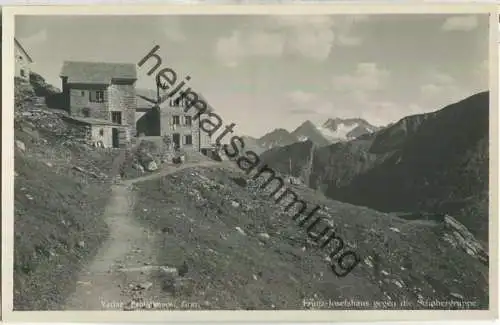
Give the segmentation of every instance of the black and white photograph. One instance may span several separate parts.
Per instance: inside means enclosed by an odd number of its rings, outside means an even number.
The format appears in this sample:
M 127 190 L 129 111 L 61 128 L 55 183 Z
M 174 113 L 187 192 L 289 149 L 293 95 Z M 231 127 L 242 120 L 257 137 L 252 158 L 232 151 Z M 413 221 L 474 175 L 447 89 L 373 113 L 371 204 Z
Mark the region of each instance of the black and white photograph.
M 484 10 L 475 12 L 263 14 L 158 14 L 53 14 L 13 14 L 14 91 L 13 110 L 13 311 L 337 311 L 352 310 L 423 311 L 490 311 L 491 265 L 491 220 L 490 142 L 498 143 L 490 134 L 491 99 L 498 91 L 491 88 L 490 12 Z
M 0 5 L 0 34 L 2 34 L 2 8 Z M 2 84 L 2 80 L 0 78 L 0 102 L 1 100 Z M 2 302 L 2 291 L 0 287 L 0 306 Z M 3 253 L 3 249 L 1 249 L 0 252 L 0 260 L 2 259 Z M 2 319 L 2 311 L 0 307 L 0 322 Z M 2 240 L 2 233 L 0 230 L 0 243 Z M 2 47 L 2 42 L 0 42 L 0 51 Z M 2 275 L 1 273 L 0 276 L 0 282 L 1 284 Z M 0 72 L 2 71 L 2 67 L 0 65 Z

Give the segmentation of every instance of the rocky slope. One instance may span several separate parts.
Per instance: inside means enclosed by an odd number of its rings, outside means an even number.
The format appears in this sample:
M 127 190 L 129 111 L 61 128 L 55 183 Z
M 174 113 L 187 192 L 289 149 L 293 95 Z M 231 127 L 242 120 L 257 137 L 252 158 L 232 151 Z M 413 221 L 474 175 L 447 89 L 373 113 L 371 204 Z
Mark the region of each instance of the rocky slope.
M 448 213 L 453 215 L 471 230 L 479 238 L 487 242 L 488 224 L 488 136 L 489 92 L 483 92 L 446 107 L 436 112 L 406 117 L 394 124 L 373 134 L 367 134 L 355 140 L 344 143 L 339 143 L 317 149 L 314 158 L 310 186 L 320 190 L 332 198 L 389 212 L 396 211 L 409 212 L 415 215 L 425 213 Z M 293 172 L 296 176 L 302 170 L 311 146 L 310 141 L 268 151 L 260 157 L 279 170 L 288 172 L 290 159 L 295 162 Z
M 247 150 L 251 150 L 258 154 L 260 154 L 268 149 L 266 149 L 266 144 L 263 144 L 259 139 L 249 136 L 242 136 L 243 142 L 244 140 L 245 147 Z
M 15 87 L 14 136 L 15 140 L 14 163 L 14 304 L 14 310 L 40 310 L 57 308 L 64 300 L 64 296 L 74 289 L 74 276 L 84 263 L 89 260 L 107 235 L 107 228 L 100 215 L 105 206 L 114 165 L 118 152 L 103 150 L 97 150 L 80 141 L 77 134 L 61 119 L 65 112 L 49 109 L 35 94 L 36 88 L 40 83 L 34 85 L 23 84 L 16 80 Z M 53 91 L 51 86 L 46 93 Z
M 323 146 L 327 145 L 331 143 L 318 129 L 312 122 L 308 120 L 302 124 L 290 134 L 302 142 L 308 140 L 319 146 Z
M 257 140 L 258 145 L 264 149 L 268 149 L 272 148 L 291 144 L 300 141 L 296 137 L 290 134 L 287 130 L 280 128 L 266 134 L 262 137 Z
M 136 184 L 137 202 L 135 214 L 139 221 L 156 234 L 158 264 L 166 268 L 183 268 L 183 282 L 191 283 L 187 289 L 178 290 L 170 286 L 163 287 L 161 301 L 179 306 L 181 302 L 187 300 L 204 309 L 367 309 L 482 309 L 488 305 L 488 277 L 487 256 L 482 247 L 467 230 L 451 217 L 439 221 L 405 220 L 393 215 L 328 199 L 318 192 L 299 185 L 290 185 L 299 196 L 311 204 L 318 204 L 323 208 L 317 213 L 331 224 L 340 238 L 359 255 L 361 262 L 346 277 L 338 277 L 330 270 L 331 258 L 309 238 L 304 227 L 299 227 L 283 208 L 269 197 L 269 189 L 261 188 L 262 181 L 249 179 L 239 170 L 222 165 L 218 167 L 189 169 L 163 178 Z M 311 304 L 323 300 L 332 302 L 333 306 L 320 306 Z M 448 306 L 429 305 L 436 300 L 449 302 Z M 401 300 L 408 303 L 404 306 L 400 305 Z M 153 282 L 154 287 L 162 282 Z

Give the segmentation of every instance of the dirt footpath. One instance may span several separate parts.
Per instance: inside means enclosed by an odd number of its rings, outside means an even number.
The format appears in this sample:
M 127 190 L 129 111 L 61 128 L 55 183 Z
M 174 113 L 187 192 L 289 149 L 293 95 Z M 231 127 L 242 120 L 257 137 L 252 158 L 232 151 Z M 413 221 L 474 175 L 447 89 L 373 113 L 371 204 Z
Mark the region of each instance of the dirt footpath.
M 161 177 L 187 168 L 199 166 L 214 166 L 220 163 L 208 161 L 201 163 L 185 164 L 177 167 L 169 166 L 158 173 L 126 181 L 112 187 L 112 196 L 105 210 L 105 218 L 110 230 L 110 236 L 100 249 L 91 264 L 84 267 L 80 273 L 75 292 L 68 299 L 63 310 L 109 310 L 140 309 L 145 302 L 152 302 L 163 305 L 164 309 L 173 303 L 167 297 L 160 301 L 161 286 L 153 278 L 154 272 L 158 267 L 156 261 L 155 247 L 159 247 L 156 243 L 156 236 L 138 223 L 133 215 L 135 197 L 131 187 L 134 183 Z

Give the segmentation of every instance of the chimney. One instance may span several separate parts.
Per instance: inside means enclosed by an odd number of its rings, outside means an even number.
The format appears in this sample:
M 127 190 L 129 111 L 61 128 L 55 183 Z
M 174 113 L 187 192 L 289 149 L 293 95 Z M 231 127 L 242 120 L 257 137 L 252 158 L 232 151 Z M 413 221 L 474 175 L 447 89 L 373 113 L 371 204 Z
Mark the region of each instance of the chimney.
M 160 86 L 161 85 L 157 84 L 157 93 L 156 100 L 159 105 L 160 99 L 161 101 L 160 94 Z

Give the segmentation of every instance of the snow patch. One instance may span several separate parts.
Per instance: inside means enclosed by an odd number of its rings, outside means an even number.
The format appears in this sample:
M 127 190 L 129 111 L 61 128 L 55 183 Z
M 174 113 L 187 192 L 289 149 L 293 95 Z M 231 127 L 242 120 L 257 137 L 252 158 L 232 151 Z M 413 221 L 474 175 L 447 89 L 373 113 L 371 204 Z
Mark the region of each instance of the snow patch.
M 329 139 L 344 139 L 344 140 L 348 139 L 348 133 L 354 130 L 359 125 L 358 123 L 354 123 L 350 125 L 348 125 L 343 123 L 339 123 L 335 131 L 331 129 L 319 126 L 317 127 L 318 129 L 323 135 L 324 136 Z

